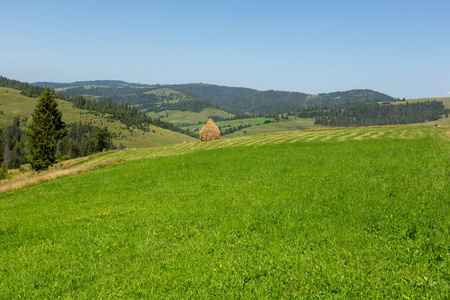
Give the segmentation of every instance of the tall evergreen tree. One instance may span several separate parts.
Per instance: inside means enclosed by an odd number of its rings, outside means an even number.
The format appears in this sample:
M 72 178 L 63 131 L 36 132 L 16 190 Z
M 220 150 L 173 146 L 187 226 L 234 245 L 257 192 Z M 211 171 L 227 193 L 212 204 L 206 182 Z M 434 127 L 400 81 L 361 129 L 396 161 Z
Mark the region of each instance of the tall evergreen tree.
M 30 147 L 31 153 L 28 159 L 34 170 L 45 170 L 55 162 L 55 150 L 57 140 L 65 136 L 67 131 L 65 123 L 62 120 L 62 112 L 57 108 L 58 104 L 55 99 L 55 96 L 49 88 L 47 87 L 38 99 L 37 104 L 32 115 L 32 123 L 27 133 L 27 137 Z
M 20 145 L 18 141 L 16 141 L 13 150 L 12 149 L 11 154 L 7 167 L 10 169 L 15 169 L 20 168 L 21 164 L 21 149 Z

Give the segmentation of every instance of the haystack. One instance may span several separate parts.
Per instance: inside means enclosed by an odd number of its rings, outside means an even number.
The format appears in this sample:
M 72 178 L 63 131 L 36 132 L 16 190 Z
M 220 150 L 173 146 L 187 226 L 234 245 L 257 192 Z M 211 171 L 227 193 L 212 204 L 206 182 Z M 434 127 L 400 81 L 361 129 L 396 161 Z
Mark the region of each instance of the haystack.
M 199 135 L 201 141 L 206 141 L 219 140 L 220 138 L 220 132 L 219 128 L 215 125 L 214 121 L 210 118 L 200 131 Z

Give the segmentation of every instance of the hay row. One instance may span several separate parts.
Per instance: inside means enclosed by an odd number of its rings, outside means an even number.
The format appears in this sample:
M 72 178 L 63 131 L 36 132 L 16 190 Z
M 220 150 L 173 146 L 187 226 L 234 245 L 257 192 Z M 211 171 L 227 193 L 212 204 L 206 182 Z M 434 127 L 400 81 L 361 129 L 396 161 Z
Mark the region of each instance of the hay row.
M 349 133 L 343 132 L 338 132 L 340 133 L 336 133 L 332 135 L 330 135 L 320 140 L 323 141 L 328 141 L 334 138 L 348 134 Z

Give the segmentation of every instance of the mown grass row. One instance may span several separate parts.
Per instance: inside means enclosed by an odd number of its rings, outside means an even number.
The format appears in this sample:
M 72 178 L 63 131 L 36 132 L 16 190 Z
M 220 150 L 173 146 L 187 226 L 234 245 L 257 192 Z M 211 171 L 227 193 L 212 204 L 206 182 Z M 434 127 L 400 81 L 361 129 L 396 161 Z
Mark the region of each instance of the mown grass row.
M 449 143 L 438 135 L 437 129 L 393 127 L 384 132 L 377 128 L 350 130 L 279 135 L 205 143 L 197 143 L 120 153 L 127 161 L 83 174 L 54 180 L 36 186 L 0 196 L 0 298 L 170 298 L 268 298 L 412 298 L 448 298 L 450 293 L 450 234 Z
M 191 143 L 176 144 L 163 147 L 130 150 L 111 153 L 97 157 L 83 164 L 93 164 L 102 161 L 120 157 L 122 159 L 127 160 L 184 154 L 198 151 L 251 146 L 269 145 L 285 143 L 308 142 L 316 141 L 329 142 L 339 142 L 353 140 L 380 139 L 419 139 L 428 136 L 436 136 L 446 131 L 443 129 L 440 130 L 436 128 L 420 126 L 394 126 L 390 127 L 371 127 L 312 130 L 285 132 L 229 139 L 224 139 L 207 143 L 203 143 L 199 142 Z

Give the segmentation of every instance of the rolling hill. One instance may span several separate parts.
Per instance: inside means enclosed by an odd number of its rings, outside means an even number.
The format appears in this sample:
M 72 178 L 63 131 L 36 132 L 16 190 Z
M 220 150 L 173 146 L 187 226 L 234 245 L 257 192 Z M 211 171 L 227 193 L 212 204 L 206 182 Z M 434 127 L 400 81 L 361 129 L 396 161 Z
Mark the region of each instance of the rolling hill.
M 244 88 L 238 88 L 204 84 L 185 84 L 183 85 L 170 85 L 164 86 L 177 90 L 181 90 L 208 100 L 215 104 L 220 108 L 231 113 L 237 114 L 242 113 L 282 113 L 296 110 L 307 106 L 337 104 L 359 101 L 389 101 L 394 99 L 390 96 L 370 90 L 353 90 L 341 92 L 327 93 L 323 93 L 316 95 L 310 95 L 303 93 L 297 92 L 275 91 L 271 90 L 267 91 L 261 91 Z
M 75 108 L 72 103 L 64 101 L 59 101 L 59 106 L 63 113 L 63 121 L 67 124 L 80 121 L 90 123 L 94 126 L 108 126 L 109 131 L 116 135 L 113 141 L 117 146 L 120 143 L 127 147 L 134 148 L 132 147 L 142 148 L 166 145 L 176 143 L 194 141 L 195 139 L 186 135 L 161 128 L 153 125 L 149 125 L 149 130 L 145 132 L 138 128 L 129 128 L 119 121 L 106 118 L 108 115 L 95 114 L 85 110 Z M 20 91 L 9 88 L 0 87 L 0 110 L 2 114 L 0 118 L 0 127 L 5 127 L 10 125 L 14 117 L 20 116 L 22 119 L 27 118 L 29 122 L 32 113 L 37 99 L 27 97 L 20 94 Z

